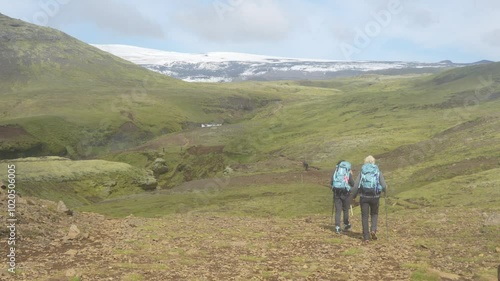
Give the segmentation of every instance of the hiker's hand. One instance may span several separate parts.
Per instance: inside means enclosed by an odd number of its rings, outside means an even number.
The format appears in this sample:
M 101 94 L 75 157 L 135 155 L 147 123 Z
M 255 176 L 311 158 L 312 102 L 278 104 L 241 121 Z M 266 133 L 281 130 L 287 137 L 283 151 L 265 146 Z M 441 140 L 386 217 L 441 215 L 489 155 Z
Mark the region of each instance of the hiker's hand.
M 356 200 L 356 198 L 352 198 L 351 203 L 351 205 L 355 207 L 360 205 Z

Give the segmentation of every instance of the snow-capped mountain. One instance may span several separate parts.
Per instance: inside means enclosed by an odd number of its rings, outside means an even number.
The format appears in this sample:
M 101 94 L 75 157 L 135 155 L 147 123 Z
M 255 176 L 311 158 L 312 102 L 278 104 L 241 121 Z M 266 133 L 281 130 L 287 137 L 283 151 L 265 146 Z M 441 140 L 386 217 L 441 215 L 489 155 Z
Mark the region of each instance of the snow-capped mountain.
M 313 79 L 325 79 L 342 76 L 350 76 L 365 73 L 396 74 L 413 73 L 436 72 L 444 68 L 463 66 L 465 64 L 455 64 L 449 61 L 434 63 L 404 62 L 398 61 L 336 61 L 274 57 L 239 53 L 221 52 L 215 52 L 203 54 L 194 54 L 171 52 L 124 45 L 92 45 L 102 50 L 157 72 L 176 78 L 191 82 L 226 82 L 248 80 L 290 80 Z

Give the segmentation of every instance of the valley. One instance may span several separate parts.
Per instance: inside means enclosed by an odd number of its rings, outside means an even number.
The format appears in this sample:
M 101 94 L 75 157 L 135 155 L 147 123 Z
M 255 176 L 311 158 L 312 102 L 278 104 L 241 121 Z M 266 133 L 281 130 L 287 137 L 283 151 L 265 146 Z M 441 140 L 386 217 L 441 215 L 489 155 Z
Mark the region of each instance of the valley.
M 8 178 L 8 165 L 15 164 L 18 224 L 17 269 L 14 280 L 385 280 L 495 280 L 500 259 L 500 63 L 484 63 L 424 73 L 370 73 L 322 80 L 244 81 L 228 83 L 189 83 L 159 74 L 105 52 L 56 30 L 36 26 L 0 15 L 0 39 L 0 44 L 0 180 Z M 336 235 L 331 224 L 332 195 L 329 185 L 332 169 L 341 158 L 351 161 L 356 175 L 366 155 L 375 156 L 389 186 L 388 198 L 382 201 L 379 219 L 379 240 L 362 245 L 359 205 L 355 203 L 352 231 Z M 7 209 L 6 191 L 1 191 L 0 209 Z M 0 278 L 12 278 L 5 262 Z M 1 243 L 0 252 L 7 253 L 7 243 Z M 304 171 L 302 161 L 309 163 L 309 171 Z M 69 216 L 59 202 L 73 211 Z M 8 213 L 0 212 L 0 218 L 5 221 Z M 201 124 L 218 124 L 222 126 L 205 127 Z M 5 228 L 0 233 L 4 237 L 9 234 Z

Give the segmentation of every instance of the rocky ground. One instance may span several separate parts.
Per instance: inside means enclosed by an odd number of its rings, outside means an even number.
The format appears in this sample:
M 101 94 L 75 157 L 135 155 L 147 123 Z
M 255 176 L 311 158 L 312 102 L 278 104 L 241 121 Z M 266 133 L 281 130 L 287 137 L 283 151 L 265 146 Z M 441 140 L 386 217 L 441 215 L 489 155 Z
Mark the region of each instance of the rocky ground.
M 429 209 L 420 212 L 402 211 L 404 219 L 391 213 L 388 223 L 389 233 L 386 232 L 385 218 L 381 215 L 380 222 L 379 239 L 366 245 L 361 243 L 359 215 L 353 216 L 353 231 L 338 235 L 332 232 L 329 216 L 314 216 L 296 219 L 239 217 L 213 214 L 198 214 L 194 213 L 168 216 L 163 218 L 143 218 L 131 216 L 121 219 L 113 219 L 90 213 L 70 213 L 62 204 L 31 198 L 23 198 L 17 201 L 17 273 L 12 275 L 4 270 L 0 280 L 284 280 L 412 280 L 493 280 L 494 271 L 500 259 L 499 238 L 491 239 L 491 231 L 499 231 L 497 226 L 474 227 L 475 221 L 468 220 L 455 210 L 436 213 Z M 2 252 L 6 254 L 7 244 L 2 243 Z M 488 216 L 473 210 L 473 215 Z M 2 199 L 2 210 L 7 208 Z M 6 231 L 2 230 L 2 236 L 7 237 Z

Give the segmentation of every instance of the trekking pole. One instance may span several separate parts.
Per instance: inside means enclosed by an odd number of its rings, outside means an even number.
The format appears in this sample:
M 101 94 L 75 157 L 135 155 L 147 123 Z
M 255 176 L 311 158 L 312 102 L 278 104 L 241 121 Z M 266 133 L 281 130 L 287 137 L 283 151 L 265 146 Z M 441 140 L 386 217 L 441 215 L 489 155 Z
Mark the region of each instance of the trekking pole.
M 386 236 L 387 240 L 389 240 L 389 236 L 388 223 L 388 213 L 387 196 L 387 190 L 384 194 L 385 211 L 386 215 L 386 221 L 385 219 L 386 225 Z
M 331 223 L 333 227 L 334 224 L 334 205 L 335 199 L 334 201 L 335 196 L 335 192 L 331 192 L 333 193 L 332 200 L 332 210 Z

